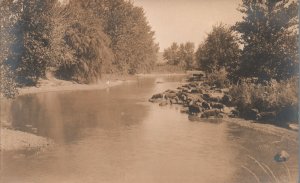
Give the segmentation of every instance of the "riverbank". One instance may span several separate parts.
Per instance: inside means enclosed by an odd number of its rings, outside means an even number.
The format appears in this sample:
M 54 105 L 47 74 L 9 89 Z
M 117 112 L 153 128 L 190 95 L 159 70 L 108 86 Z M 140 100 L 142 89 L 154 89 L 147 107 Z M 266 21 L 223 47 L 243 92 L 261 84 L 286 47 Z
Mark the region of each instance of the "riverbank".
M 92 90 L 99 90 L 108 88 L 116 86 L 121 84 L 125 82 L 133 81 L 135 78 L 135 76 L 120 76 L 106 75 L 100 80 L 96 83 L 90 84 L 80 84 L 75 82 L 57 79 L 57 78 L 50 76 L 47 77 L 47 79 L 43 79 L 39 80 L 37 86 L 35 86 L 19 88 L 19 95 L 33 94 L 38 93 L 52 92 L 65 91 L 75 91 Z
M 181 106 L 181 112 L 189 114 L 189 119 L 193 121 L 202 121 L 209 118 L 215 119 L 220 118 L 224 121 L 234 122 L 243 126 L 252 127 L 255 129 L 262 129 L 276 133 L 282 130 L 286 132 L 291 131 L 297 133 L 299 126 L 295 121 L 271 121 L 273 112 L 266 112 L 255 109 L 251 109 L 247 116 L 241 116 L 241 111 L 236 105 L 235 96 L 230 96 L 230 89 L 225 87 L 217 87 L 207 82 L 209 78 L 207 78 L 203 72 L 200 71 L 195 73 L 192 72 L 184 84 L 175 89 L 169 89 L 163 92 L 154 94 L 149 100 L 150 102 L 159 104 L 159 106 L 173 105 L 177 105 Z M 297 135 L 293 135 L 293 140 L 297 139 Z M 279 118 L 282 119 L 289 120 L 286 118 Z

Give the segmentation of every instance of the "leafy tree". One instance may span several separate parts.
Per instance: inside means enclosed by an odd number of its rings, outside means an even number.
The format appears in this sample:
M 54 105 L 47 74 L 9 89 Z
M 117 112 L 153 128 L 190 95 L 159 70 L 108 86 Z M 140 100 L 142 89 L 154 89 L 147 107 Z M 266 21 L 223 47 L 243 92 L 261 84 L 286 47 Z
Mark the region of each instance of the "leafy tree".
M 82 8 L 79 3 L 80 1 L 73 0 L 59 11 L 58 12 L 56 26 L 54 33 L 55 37 L 53 46 L 56 60 L 55 62 L 58 68 L 57 74 L 63 78 L 75 80 L 82 83 L 88 83 L 96 81 L 100 78 L 102 72 L 110 67 L 113 56 L 109 46 L 109 39 L 102 29 L 101 24 L 93 15 L 88 13 L 88 10 Z
M 203 44 L 200 45 L 196 53 L 196 59 L 201 69 L 209 73 L 220 70 L 224 67 L 227 72 L 232 73 L 237 69 L 238 65 L 239 57 L 240 53 L 239 46 L 237 41 L 237 37 L 234 35 L 232 30 L 223 24 L 218 25 L 214 26 L 212 31 L 208 35 Z
M 176 65 L 182 67 L 186 69 L 192 69 L 194 66 L 194 50 L 195 48 L 194 43 L 190 42 L 185 43 L 181 43 L 178 47 L 178 44 L 174 42 L 169 48 L 165 49 L 163 55 L 164 59 L 166 59 L 168 64 L 172 65 Z
M 195 61 L 194 57 L 194 53 L 195 47 L 194 43 L 190 42 L 186 42 L 188 43 L 182 44 L 184 43 L 180 44 L 179 49 L 178 56 L 180 61 L 179 64 L 180 65 L 186 69 L 193 69 L 194 67 L 194 61 Z
M 8 63 L 9 61 L 9 56 L 10 58 L 12 54 L 10 48 L 10 47 L 13 43 L 15 38 L 14 37 L 11 33 L 11 30 L 13 25 L 16 20 L 16 18 L 13 14 L 12 7 L 13 1 L 11 0 L 4 0 L 0 2 L 0 96 L 2 96 L 10 98 L 14 97 L 17 93 L 15 78 L 14 72 Z
M 243 0 L 240 10 L 244 15 L 243 20 L 236 23 L 235 29 L 240 33 L 244 47 L 242 53 L 240 75 L 247 77 L 257 77 L 263 80 L 275 79 L 280 80 L 289 78 L 298 72 L 298 60 L 299 56 L 297 43 L 298 34 L 297 30 L 298 24 L 298 1 L 282 0 Z
M 154 33 L 151 29 L 151 27 L 148 23 L 143 9 L 139 7 L 135 7 L 132 2 L 123 0 L 113 0 L 115 1 L 102 0 L 98 1 L 93 0 L 86 2 L 82 2 L 83 6 L 93 11 L 96 16 L 100 18 L 105 32 L 111 40 L 110 47 L 113 50 L 114 56 L 113 66 L 115 67 L 117 72 L 133 74 L 139 72 L 146 72 L 153 68 L 157 58 L 158 46 L 154 41 Z
M 14 64 L 16 67 L 18 79 L 22 82 L 29 84 L 36 84 L 39 78 L 44 77 L 48 62 L 51 58 L 51 48 L 50 50 L 52 36 L 51 38 L 53 27 L 52 19 L 51 15 L 57 0 L 41 1 L 43 0 L 28 0 L 20 1 L 15 2 L 21 4 L 21 9 L 19 9 L 20 15 L 19 19 L 15 26 L 16 32 L 18 35 L 18 41 L 15 43 L 20 45 L 15 50 L 19 51 L 19 58 L 17 57 Z
M 178 54 L 179 50 L 179 48 L 178 44 L 174 42 L 170 47 L 164 50 L 163 54 L 163 58 L 168 61 L 166 62 L 171 65 L 178 65 L 178 64 L 180 61 Z

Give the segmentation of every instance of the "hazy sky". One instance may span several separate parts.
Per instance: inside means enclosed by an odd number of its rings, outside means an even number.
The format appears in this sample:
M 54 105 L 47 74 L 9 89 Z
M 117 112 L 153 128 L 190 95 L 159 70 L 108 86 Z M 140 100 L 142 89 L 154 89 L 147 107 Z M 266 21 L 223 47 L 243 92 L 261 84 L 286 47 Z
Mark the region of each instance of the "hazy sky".
M 199 43 L 203 40 L 214 25 L 221 22 L 232 25 L 236 21 L 241 19 L 242 15 L 237 10 L 239 3 L 240 5 L 241 0 L 134 0 L 135 5 L 143 7 L 149 22 L 155 32 L 156 41 L 159 42 L 161 51 L 175 41 L 179 43 L 190 41 L 195 43 L 197 48 Z

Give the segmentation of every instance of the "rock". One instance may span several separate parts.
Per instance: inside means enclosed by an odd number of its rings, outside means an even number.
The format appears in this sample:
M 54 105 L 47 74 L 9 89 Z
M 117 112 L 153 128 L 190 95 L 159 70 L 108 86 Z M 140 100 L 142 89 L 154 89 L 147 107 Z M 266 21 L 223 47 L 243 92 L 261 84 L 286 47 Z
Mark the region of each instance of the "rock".
M 220 103 L 211 102 L 213 103 L 210 104 L 211 108 L 220 109 L 224 109 L 224 105 Z
M 244 112 L 243 113 L 243 117 L 244 115 L 245 119 L 250 120 L 256 120 L 257 118 L 257 116 L 259 112 L 257 109 L 253 108 L 254 109 L 249 109 Z
M 154 94 L 151 98 L 152 99 L 159 99 L 163 98 L 163 94 L 159 93 L 158 94 Z
M 296 131 L 300 130 L 299 129 L 299 125 L 297 124 L 290 124 L 288 125 L 289 129 Z
M 274 121 L 276 118 L 276 112 L 262 112 L 256 115 L 256 120 L 261 121 Z
M 206 93 L 205 92 L 202 96 L 204 100 L 209 100 L 211 96 L 209 95 L 211 94 Z
M 238 110 L 234 108 L 235 109 L 232 109 L 230 114 L 228 116 L 232 118 L 235 118 L 240 116 L 240 114 Z
M 176 93 L 170 92 L 172 93 L 166 92 L 164 96 L 166 100 L 167 99 L 172 99 L 176 97 L 178 95 Z
M 220 111 L 215 109 L 211 109 L 213 110 L 208 110 L 204 111 L 201 115 L 201 118 L 218 117 L 220 117 Z
M 198 83 L 196 82 L 192 82 L 194 83 L 190 83 L 189 86 L 194 88 L 198 87 Z
M 183 108 L 179 111 L 182 113 L 188 113 L 189 112 L 189 108 Z
M 210 106 L 207 102 L 203 101 L 202 103 L 202 107 L 205 109 L 210 109 Z
M 202 111 L 200 106 L 199 106 L 195 104 L 192 104 L 188 106 L 189 113 L 192 114 L 200 113 Z
M 278 153 L 274 156 L 274 160 L 277 162 L 284 162 L 288 160 L 290 156 L 285 150 L 283 150 L 279 153 Z
M 191 93 L 199 93 L 199 90 L 197 88 L 193 88 L 188 92 Z
M 222 97 L 221 102 L 222 103 L 225 105 L 230 106 L 232 105 L 232 97 L 229 95 L 226 94 Z
M 170 104 L 177 104 L 178 103 L 176 99 L 170 99 Z
M 160 107 L 165 106 L 169 104 L 168 101 L 164 101 L 158 104 L 160 105 L 158 106 L 162 106 Z

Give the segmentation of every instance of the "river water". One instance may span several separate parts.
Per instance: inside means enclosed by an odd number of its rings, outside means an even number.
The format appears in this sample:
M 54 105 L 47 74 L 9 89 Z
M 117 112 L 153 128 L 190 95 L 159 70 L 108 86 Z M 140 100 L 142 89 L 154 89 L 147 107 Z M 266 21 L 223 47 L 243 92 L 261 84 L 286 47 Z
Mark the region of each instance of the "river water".
M 182 76 L 164 76 L 159 77 L 141 78 L 135 82 L 131 82 L 105 90 L 89 91 L 57 92 L 43 93 L 18 97 L 13 103 L 11 109 L 11 120 L 13 128 L 23 131 L 37 134 L 54 140 L 55 144 L 45 149 L 2 153 L 1 183 L 202 183 L 213 183 L 296 182 L 298 175 L 298 145 L 284 137 L 273 135 L 227 122 L 204 120 L 200 122 L 189 121 L 188 116 L 180 113 L 178 106 L 169 106 L 163 107 L 147 102 L 151 95 L 178 86 Z M 274 162 L 274 155 L 282 150 L 286 150 L 290 155 L 290 159 L 285 163 Z

